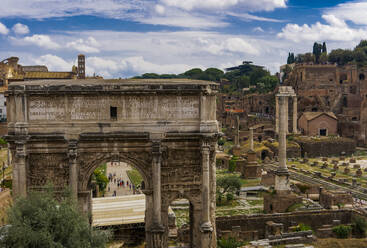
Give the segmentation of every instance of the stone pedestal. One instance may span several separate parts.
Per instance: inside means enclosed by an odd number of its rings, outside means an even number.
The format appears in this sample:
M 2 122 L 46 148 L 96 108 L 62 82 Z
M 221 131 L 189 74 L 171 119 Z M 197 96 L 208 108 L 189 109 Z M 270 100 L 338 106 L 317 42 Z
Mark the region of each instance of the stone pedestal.
M 233 155 L 238 157 L 242 155 L 241 149 L 242 148 L 238 146 L 237 148 L 236 146 L 232 148 L 232 151 Z
M 283 171 L 279 169 L 278 169 L 275 174 L 275 190 L 277 194 L 288 194 L 290 191 L 290 185 L 289 174 L 288 169 L 286 172 L 285 170 Z
M 261 166 L 257 163 L 257 159 L 256 152 L 250 150 L 247 154 L 247 160 L 242 168 L 241 173 L 241 177 L 245 179 L 253 179 L 260 178 L 262 173 L 262 171 Z

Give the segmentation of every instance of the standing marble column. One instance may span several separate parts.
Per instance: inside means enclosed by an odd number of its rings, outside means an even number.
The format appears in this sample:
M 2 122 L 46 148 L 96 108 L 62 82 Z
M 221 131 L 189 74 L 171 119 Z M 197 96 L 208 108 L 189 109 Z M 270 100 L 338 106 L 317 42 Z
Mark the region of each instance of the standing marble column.
M 289 97 L 287 97 L 284 102 L 285 115 L 287 120 L 285 124 L 286 135 L 287 134 L 289 133 L 289 121 L 288 123 L 289 119 Z
M 254 149 L 254 142 L 253 138 L 254 134 L 253 128 L 250 128 L 250 133 L 249 137 L 250 141 L 250 150 L 253 151 Z
M 279 141 L 278 151 L 279 161 L 279 165 L 276 172 L 275 183 L 275 189 L 278 194 L 285 194 L 289 193 L 290 189 L 289 182 L 289 174 L 286 163 L 286 140 L 287 130 L 286 130 L 288 119 L 286 108 L 287 106 L 286 102 L 288 101 L 288 96 L 280 96 L 279 99 L 280 110 L 279 133 L 278 137 Z
M 293 121 L 293 133 L 296 134 L 298 133 L 297 122 L 298 116 L 297 101 L 297 97 L 295 96 L 293 96 L 293 119 L 292 117 Z
M 288 101 L 288 97 L 279 97 L 279 105 L 280 109 L 279 114 L 280 114 L 279 129 L 279 144 L 278 148 L 279 166 L 282 170 L 287 170 L 286 161 L 286 141 L 287 127 L 286 123 L 288 122 L 288 118 L 286 108 L 289 105 L 285 103 L 289 102 Z
M 73 198 L 77 200 L 78 198 L 78 173 L 77 154 L 77 141 L 75 140 L 71 140 L 69 143 L 68 153 L 69 163 L 69 183 L 71 190 Z
M 239 117 L 237 114 L 236 119 L 236 129 L 235 142 L 235 146 L 238 147 L 240 146 L 239 138 L 240 134 L 239 135 L 240 123 Z
M 211 247 L 211 236 L 213 229 L 210 219 L 210 175 L 209 171 L 210 163 L 210 146 L 204 142 L 201 149 L 202 157 L 202 210 L 201 233 L 202 231 L 201 247 Z
M 277 96 L 275 96 L 276 103 L 276 107 L 275 122 L 275 131 L 278 135 L 279 131 L 279 97 Z

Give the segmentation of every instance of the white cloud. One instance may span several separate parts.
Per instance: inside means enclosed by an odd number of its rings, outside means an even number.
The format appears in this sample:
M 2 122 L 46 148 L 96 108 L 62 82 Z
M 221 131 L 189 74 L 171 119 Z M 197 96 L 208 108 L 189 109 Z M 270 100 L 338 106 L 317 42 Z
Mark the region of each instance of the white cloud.
M 60 45 L 53 41 L 52 40 L 49 35 L 42 35 L 34 34 L 36 35 L 24 37 L 23 39 L 17 41 L 23 42 L 25 44 L 31 44 L 36 45 L 42 48 L 49 49 L 56 49 L 60 48 Z M 13 39 L 15 39 L 14 37 Z
M 277 8 L 285 8 L 288 0 L 199 0 L 138 0 L 106 0 L 102 1 L 96 0 L 38 0 L 34 1 L 26 0 L 1 0 L 1 8 L 5 11 L 0 11 L 0 18 L 11 17 L 17 17 L 39 19 L 84 15 L 92 15 L 124 20 L 129 20 L 156 25 L 164 25 L 193 28 L 205 28 L 222 27 L 229 24 L 225 22 L 226 15 L 225 11 L 231 11 L 231 15 L 246 20 L 276 22 L 280 20 L 252 15 L 248 12 L 265 11 L 271 11 Z
M 86 57 L 86 66 L 87 74 L 91 75 L 95 73 L 99 75 L 103 75 L 105 77 L 110 77 L 113 75 L 118 75 L 118 77 L 127 77 L 131 75 L 138 75 L 149 72 L 162 74 L 165 73 L 177 73 L 178 71 L 182 72 L 187 70 L 191 68 L 191 65 L 179 64 L 156 64 L 145 60 L 143 56 L 135 56 L 122 59 L 118 59 L 98 57 Z
M 222 69 L 239 64 L 243 61 L 252 61 L 256 64 L 264 65 L 273 72 L 279 71 L 279 65 L 285 63 L 289 50 L 296 53 L 309 50 L 313 42 L 309 41 L 295 45 L 292 41 L 266 37 L 256 37 L 245 35 L 235 35 L 204 31 L 156 32 L 128 32 L 89 30 L 90 31 L 59 33 L 50 35 L 50 39 L 56 42 L 61 47 L 70 42 L 81 40 L 85 43 L 91 36 L 98 42 L 94 44 L 101 51 L 97 56 L 86 56 L 86 71 L 89 76 L 95 73 L 107 78 L 130 77 L 149 72 L 162 73 L 181 73 L 189 69 L 197 67 L 202 68 L 216 67 Z M 75 63 L 76 53 L 73 49 L 56 49 L 50 54 L 45 55 L 41 49 L 31 47 L 11 46 L 7 53 L 1 53 L 4 58 L 16 54 L 21 58 L 20 63 L 25 65 L 42 64 L 49 66 L 51 70 L 71 70 L 71 66 Z M 333 48 L 328 42 L 328 49 Z M 16 48 L 16 53 L 11 49 Z
M 275 19 L 271 18 L 267 18 L 253 15 L 252 14 L 244 13 L 240 13 L 228 12 L 225 14 L 232 16 L 237 17 L 243 20 L 248 21 L 254 20 L 255 21 L 273 22 L 284 22 L 284 20 Z
M 88 37 L 87 39 L 79 39 L 75 41 L 68 42 L 66 45 L 66 47 L 76 50 L 80 52 L 89 53 L 98 53 L 101 51 L 97 48 L 100 46 L 96 39 L 92 37 Z
M 256 27 L 252 30 L 255 32 L 266 32 L 260 27 Z
M 319 22 L 311 25 L 303 24 L 305 25 L 300 26 L 297 24 L 287 24 L 278 35 L 278 37 L 298 42 L 306 40 L 309 41 L 320 41 L 325 40 L 330 41 L 354 41 L 367 38 L 367 28 L 352 28 L 347 25 L 344 20 L 340 19 L 333 15 L 323 15 L 322 17 L 326 22 L 328 24 L 323 24 Z
M 137 19 L 142 23 L 157 25 L 164 25 L 178 27 L 197 28 L 197 29 L 201 28 L 203 29 L 219 27 L 224 27 L 228 25 L 228 23 L 224 22 L 217 18 L 209 16 L 199 16 L 201 15 L 196 16 L 194 15 L 182 13 L 178 15 L 171 14 L 164 16 L 152 16 L 152 17 Z
M 199 0 L 201 1 L 195 0 L 161 0 L 161 3 L 168 6 L 180 8 L 185 10 L 190 11 L 194 9 L 221 9 L 219 10 L 227 9 L 235 7 L 239 7 L 251 12 L 252 11 L 270 11 L 276 8 L 282 8 L 286 7 L 287 0 L 258 0 L 254 1 L 246 0 Z
M 213 40 L 202 39 L 202 38 L 197 41 L 203 45 L 203 49 L 208 52 L 216 55 L 231 54 L 237 54 L 235 53 L 246 54 L 255 55 L 259 54 L 259 53 L 258 49 L 253 46 L 253 45 L 243 39 L 238 37 L 233 37 L 235 38 L 229 38 L 223 41 L 219 42 L 219 43 Z
M 365 1 L 355 1 L 353 2 L 352 2 L 340 4 L 335 7 L 327 9 L 325 12 L 326 15 L 332 15 L 339 19 L 346 21 L 351 21 L 356 24 L 365 25 L 367 25 L 367 20 L 366 16 L 367 10 L 367 2 Z
M 163 15 L 165 12 L 165 7 L 161 5 L 157 4 L 155 7 L 155 10 L 158 14 Z
M 71 61 L 66 61 L 62 58 L 58 56 L 50 54 L 48 54 L 39 57 L 33 60 L 35 64 L 42 65 L 46 65 L 50 71 L 71 71 L 74 63 Z
M 17 34 L 21 35 L 28 34 L 30 31 L 27 25 L 21 24 L 22 23 L 18 23 L 16 24 L 12 27 L 12 31 L 13 30 L 15 34 Z
M 7 35 L 9 33 L 9 29 L 3 24 L 0 22 L 0 34 Z
M 38 0 L 34 1 L 24 0 L 1 0 L 1 6 L 0 17 L 17 17 L 22 16 L 22 18 L 36 18 L 34 19 L 82 15 L 93 15 L 104 16 L 114 18 L 121 18 L 130 17 L 136 14 L 131 12 L 142 10 L 144 6 L 149 4 L 149 0 L 141 0 L 137 1 L 133 0 L 105 0 L 101 1 L 95 0 Z

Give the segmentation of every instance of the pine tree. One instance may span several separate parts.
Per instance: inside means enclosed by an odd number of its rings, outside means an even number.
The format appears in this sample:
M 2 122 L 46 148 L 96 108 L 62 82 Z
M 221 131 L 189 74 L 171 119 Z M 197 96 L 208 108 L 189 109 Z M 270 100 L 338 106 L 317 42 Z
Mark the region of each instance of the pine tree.
M 322 49 L 322 53 L 326 53 L 327 55 L 327 51 L 326 44 L 327 43 L 323 42 Z

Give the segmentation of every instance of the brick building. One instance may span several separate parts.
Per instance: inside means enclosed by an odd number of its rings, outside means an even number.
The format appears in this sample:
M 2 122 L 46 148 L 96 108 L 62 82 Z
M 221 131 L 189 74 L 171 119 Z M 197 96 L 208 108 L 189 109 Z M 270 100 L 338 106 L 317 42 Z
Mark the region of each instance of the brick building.
M 298 126 L 301 131 L 304 135 L 312 136 L 316 136 L 318 135 L 320 136 L 337 135 L 338 128 L 337 130 L 338 121 L 337 118 L 333 112 L 304 112 L 298 120 Z

